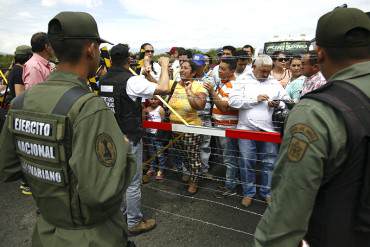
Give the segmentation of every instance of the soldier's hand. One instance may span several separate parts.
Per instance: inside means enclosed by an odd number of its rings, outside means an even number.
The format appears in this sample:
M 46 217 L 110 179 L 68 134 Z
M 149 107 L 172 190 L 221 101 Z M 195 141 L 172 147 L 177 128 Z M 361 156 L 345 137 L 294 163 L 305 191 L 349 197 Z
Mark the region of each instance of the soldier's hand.
M 264 94 L 263 95 L 259 95 L 257 96 L 257 100 L 258 102 L 267 101 L 269 98 L 269 96 Z
M 168 67 L 169 65 L 170 59 L 167 57 L 161 57 L 158 59 L 158 63 L 159 63 L 161 67 Z

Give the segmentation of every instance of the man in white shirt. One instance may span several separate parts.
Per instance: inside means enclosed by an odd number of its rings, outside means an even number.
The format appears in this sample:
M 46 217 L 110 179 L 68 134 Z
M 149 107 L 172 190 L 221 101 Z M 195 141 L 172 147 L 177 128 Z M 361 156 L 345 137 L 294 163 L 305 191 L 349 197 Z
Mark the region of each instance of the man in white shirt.
M 237 81 L 229 95 L 229 104 L 231 108 L 239 109 L 239 115 L 237 128 L 239 129 L 270 132 L 274 131 L 274 126 L 272 120 L 272 114 L 275 107 L 285 107 L 285 105 L 281 100 L 288 100 L 289 98 L 284 89 L 277 80 L 269 77 L 272 67 L 273 60 L 267 55 L 261 55 L 256 58 L 254 63 L 252 72 Z M 248 207 L 251 203 L 256 193 L 255 174 L 255 169 L 256 161 L 259 160 L 262 166 L 261 183 L 259 191 L 261 196 L 269 203 L 271 200 L 270 193 L 271 177 L 277 154 L 278 147 L 276 143 L 261 142 L 250 140 L 243 140 L 239 139 L 239 149 L 242 157 L 240 173 L 241 172 L 241 181 L 247 181 L 243 186 L 243 196 L 242 205 Z
M 238 121 L 238 111 L 230 107 L 228 103 L 228 99 L 229 93 L 232 89 L 235 82 L 236 58 L 224 57 L 221 61 L 219 67 L 219 76 L 221 80 L 217 86 L 209 82 L 203 83 L 203 86 L 207 89 L 214 104 L 212 111 L 212 117 L 214 121 L 214 126 L 220 128 L 235 128 Z M 219 137 L 218 142 L 223 153 L 223 163 L 226 167 L 225 182 L 224 186 L 219 187 L 215 194 L 216 197 L 220 198 L 234 195 L 236 194 L 237 178 L 237 171 L 239 168 L 239 158 L 238 143 L 237 139 L 225 137 Z
M 237 80 L 240 77 L 245 75 L 246 74 L 251 72 L 252 68 L 251 64 L 249 62 L 249 56 L 247 52 L 243 50 L 238 50 L 240 51 L 236 51 L 235 55 L 237 60 L 237 66 L 235 72 L 235 76 Z
M 243 46 L 242 50 L 246 52 L 247 52 L 248 56 L 248 66 L 252 66 L 253 59 L 255 51 L 255 50 L 251 45 L 247 44 L 248 45 Z
M 110 53 L 112 61 L 112 66 L 107 73 L 101 80 L 102 87 L 107 89 L 104 96 L 113 98 L 113 103 L 115 112 L 115 116 L 119 126 L 124 135 L 129 139 L 132 154 L 136 157 L 137 169 L 135 174 L 125 194 L 126 200 L 122 206 L 122 211 L 126 213 L 129 234 L 136 235 L 150 230 L 154 228 L 156 224 L 155 219 L 144 219 L 141 209 L 141 192 L 142 170 L 142 154 L 143 150 L 142 139 L 143 132 L 142 125 L 142 98 L 151 98 L 155 95 L 164 95 L 169 93 L 169 77 L 168 72 L 169 58 L 163 57 L 159 58 L 159 63 L 162 68 L 157 84 L 151 81 L 156 81 L 150 76 L 151 68 L 151 64 L 146 64 L 143 68 L 143 75 L 134 76 L 130 71 L 128 62 L 129 54 L 129 50 L 128 46 L 121 44 L 112 47 Z

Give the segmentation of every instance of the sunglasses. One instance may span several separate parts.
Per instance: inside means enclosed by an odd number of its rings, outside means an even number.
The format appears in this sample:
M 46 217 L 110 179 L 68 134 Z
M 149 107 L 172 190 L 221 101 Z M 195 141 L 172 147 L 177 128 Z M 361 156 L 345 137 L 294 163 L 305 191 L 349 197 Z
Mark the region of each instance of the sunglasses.
M 154 50 L 145 50 L 145 53 L 154 53 Z
M 286 62 L 289 61 L 289 58 L 279 58 L 277 60 L 280 62 L 284 62 L 282 61 Z

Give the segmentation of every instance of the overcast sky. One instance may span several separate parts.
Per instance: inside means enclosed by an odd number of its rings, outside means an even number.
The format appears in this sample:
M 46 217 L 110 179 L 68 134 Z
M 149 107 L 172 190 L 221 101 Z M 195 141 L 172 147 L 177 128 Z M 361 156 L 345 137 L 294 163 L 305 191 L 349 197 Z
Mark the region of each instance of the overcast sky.
M 145 42 L 153 43 L 155 49 L 166 48 L 176 46 L 206 48 L 215 48 L 229 44 L 238 47 L 248 44 L 258 47 L 262 46 L 265 41 L 272 40 L 275 34 L 282 38 L 297 37 L 301 34 L 305 34 L 307 39 L 313 39 L 318 18 L 338 5 L 345 3 L 352 7 L 356 7 L 366 11 L 370 11 L 370 0 L 356 0 L 341 2 L 329 0 L 192 0 L 55 0 L 0 0 L 0 52 L 13 53 L 16 46 L 30 43 L 30 39 L 33 33 L 40 31 L 47 32 L 47 22 L 60 11 L 83 11 L 92 14 L 97 20 L 100 36 L 114 43 L 128 43 L 133 50 L 137 50 L 140 45 Z

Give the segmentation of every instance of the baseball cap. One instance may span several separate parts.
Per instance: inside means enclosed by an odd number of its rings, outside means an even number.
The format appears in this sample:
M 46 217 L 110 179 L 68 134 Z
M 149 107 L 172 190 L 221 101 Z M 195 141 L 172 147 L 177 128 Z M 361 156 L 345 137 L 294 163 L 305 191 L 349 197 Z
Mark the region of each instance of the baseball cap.
M 32 48 L 30 46 L 24 45 L 23 45 L 16 47 L 15 54 L 16 55 L 25 55 L 32 54 Z
M 223 49 L 222 48 L 218 48 L 216 51 L 217 56 L 222 56 L 223 52 Z
M 170 55 L 175 53 L 177 49 L 176 47 L 172 47 L 169 51 L 168 54 L 170 54 Z
M 368 16 L 364 12 L 359 9 L 355 8 L 337 8 L 332 11 L 325 14 L 318 20 L 316 32 L 316 41 L 317 45 L 324 47 L 359 47 L 369 45 L 370 40 L 367 39 L 355 42 L 348 41 L 345 39 L 348 32 L 354 29 L 359 28 L 364 29 L 370 32 L 370 20 Z
M 129 47 L 127 45 L 119 43 L 111 48 L 110 52 L 110 56 L 113 57 L 122 57 L 126 58 L 129 57 Z
M 100 38 L 96 21 L 90 14 L 83 12 L 60 12 L 49 22 L 48 27 L 48 35 L 49 39 L 88 39 L 95 40 L 99 43 L 106 43 L 113 44 L 105 40 Z
M 192 61 L 198 66 L 204 66 L 205 64 L 205 59 L 206 59 L 204 55 L 202 54 L 194 54 L 192 58 Z

